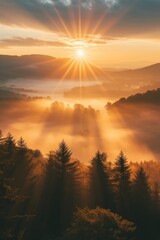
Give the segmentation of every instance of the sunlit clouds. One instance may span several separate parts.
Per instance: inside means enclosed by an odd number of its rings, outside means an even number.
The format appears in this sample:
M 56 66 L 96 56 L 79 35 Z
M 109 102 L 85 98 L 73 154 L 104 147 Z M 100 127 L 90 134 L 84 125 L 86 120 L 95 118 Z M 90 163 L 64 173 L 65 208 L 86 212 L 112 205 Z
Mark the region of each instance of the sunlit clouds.
M 146 32 L 154 33 L 159 32 L 159 11 L 160 2 L 155 0 L 147 0 L 132 2 L 128 0 L 124 0 L 120 1 L 116 0 L 96 0 L 98 1 L 90 0 L 79 1 L 75 0 L 69 1 L 36 0 L 20 1 L 16 0 L 13 2 L 6 0 L 0 2 L 1 6 L 0 13 L 0 22 L 7 25 L 28 27 L 45 29 L 51 31 L 64 33 L 73 36 L 79 35 L 81 30 L 81 37 L 85 34 L 93 33 L 96 25 L 98 33 L 104 34 L 107 36 L 115 36 L 119 37 L 128 35 L 135 36 L 140 32 L 142 36 Z
M 11 2 L 7 0 L 5 1 L 0 1 L 0 25 L 1 31 L 0 42 L 0 46 L 2 54 L 22 55 L 28 53 L 33 54 L 37 53 L 51 55 L 57 57 L 71 57 L 74 47 L 83 47 L 87 48 L 91 59 L 98 65 L 106 65 L 109 67 L 125 67 L 126 58 L 128 60 L 127 67 L 132 67 L 143 66 L 146 64 L 154 63 L 149 48 L 156 52 L 155 57 L 157 62 L 160 54 L 160 47 L 157 42 L 160 36 L 159 27 L 159 13 L 160 1 L 152 0 L 135 1 L 135 2 L 127 0 L 120 1 L 116 0 L 85 0 L 81 1 L 73 0 L 62 1 L 44 0 L 20 1 L 16 0 Z M 123 55 L 124 49 L 123 42 L 125 45 L 125 56 Z M 134 42 L 134 48 L 129 47 Z M 135 63 L 138 55 L 139 62 Z M 138 53 L 140 48 L 143 54 Z M 141 44 L 142 39 L 144 44 Z M 150 41 L 148 44 L 148 38 Z M 146 55 L 148 60 L 146 61 Z M 108 54 L 103 54 L 105 52 Z

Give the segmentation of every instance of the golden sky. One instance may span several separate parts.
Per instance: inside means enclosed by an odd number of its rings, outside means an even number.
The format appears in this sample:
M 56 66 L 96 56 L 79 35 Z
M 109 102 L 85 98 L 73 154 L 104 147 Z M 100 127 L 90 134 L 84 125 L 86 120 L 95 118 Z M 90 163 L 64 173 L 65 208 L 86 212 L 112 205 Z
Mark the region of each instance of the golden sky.
M 41 0 L 13 0 L 0 0 L 0 53 L 8 55 L 43 54 L 63 58 L 73 57 L 78 49 L 83 49 L 87 58 L 96 64 L 103 67 L 130 68 L 135 68 L 159 62 L 160 56 L 160 16 L 159 12 L 160 6 L 160 0 L 136 0 L 132 1 L 128 0 Z

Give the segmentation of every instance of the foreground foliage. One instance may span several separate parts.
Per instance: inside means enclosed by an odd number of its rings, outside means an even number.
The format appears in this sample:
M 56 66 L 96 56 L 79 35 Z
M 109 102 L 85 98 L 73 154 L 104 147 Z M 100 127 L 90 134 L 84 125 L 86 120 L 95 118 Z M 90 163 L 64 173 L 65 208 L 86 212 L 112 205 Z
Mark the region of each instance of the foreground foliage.
M 134 238 L 135 226 L 133 223 L 123 219 L 118 215 L 111 212 L 110 210 L 106 209 L 98 208 L 90 210 L 87 208 L 83 208 L 85 209 L 78 209 L 74 216 L 71 226 L 68 230 L 65 238 L 63 239 L 70 240 L 68 239 L 75 240 L 86 240 L 90 239 L 95 240 L 121 240 L 119 239 L 128 240 L 133 240 Z
M 87 166 L 74 159 L 71 150 L 63 140 L 55 151 L 51 150 L 45 158 L 38 149 L 34 150 L 29 148 L 22 137 L 17 142 L 10 132 L 5 138 L 0 130 L 0 236 L 0 240 L 36 240 L 65 239 L 120 240 L 130 240 L 135 235 L 136 240 L 159 240 L 160 232 L 160 181 L 155 182 L 155 177 L 158 173 L 160 166 L 159 162 L 141 163 L 129 163 L 123 152 L 118 155 L 114 163 L 108 161 L 106 153 L 97 151 Z M 151 172 L 151 178 L 148 177 L 148 172 Z M 134 167 L 135 171 L 131 171 Z

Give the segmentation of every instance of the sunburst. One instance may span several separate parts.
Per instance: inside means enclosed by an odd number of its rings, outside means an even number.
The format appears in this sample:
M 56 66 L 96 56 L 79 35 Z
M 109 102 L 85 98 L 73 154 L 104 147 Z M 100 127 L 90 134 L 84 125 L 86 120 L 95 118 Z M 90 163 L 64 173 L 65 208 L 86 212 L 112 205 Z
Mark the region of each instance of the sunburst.
M 76 58 L 81 59 L 85 59 L 85 51 L 83 49 L 79 49 L 77 50 L 76 51 Z

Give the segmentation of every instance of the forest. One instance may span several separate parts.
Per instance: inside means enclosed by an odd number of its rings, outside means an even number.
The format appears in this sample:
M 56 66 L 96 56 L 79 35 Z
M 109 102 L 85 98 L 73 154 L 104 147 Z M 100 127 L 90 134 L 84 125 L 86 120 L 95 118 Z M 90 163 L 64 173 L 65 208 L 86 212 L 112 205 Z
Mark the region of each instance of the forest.
M 0 0 L 0 240 L 160 240 L 160 0 L 24 0 Z
M 107 153 L 98 151 L 93 154 L 93 158 L 88 160 L 87 164 L 81 162 L 72 156 L 72 151 L 64 140 L 62 140 L 56 150 L 51 150 L 45 157 L 39 149 L 30 149 L 22 136 L 17 142 L 11 132 L 4 136 L 0 130 L 0 234 L 0 240 L 63 240 L 125 240 L 159 240 L 160 232 L 160 165 L 159 161 L 141 162 L 130 162 L 121 150 L 114 162 L 109 162 Z

